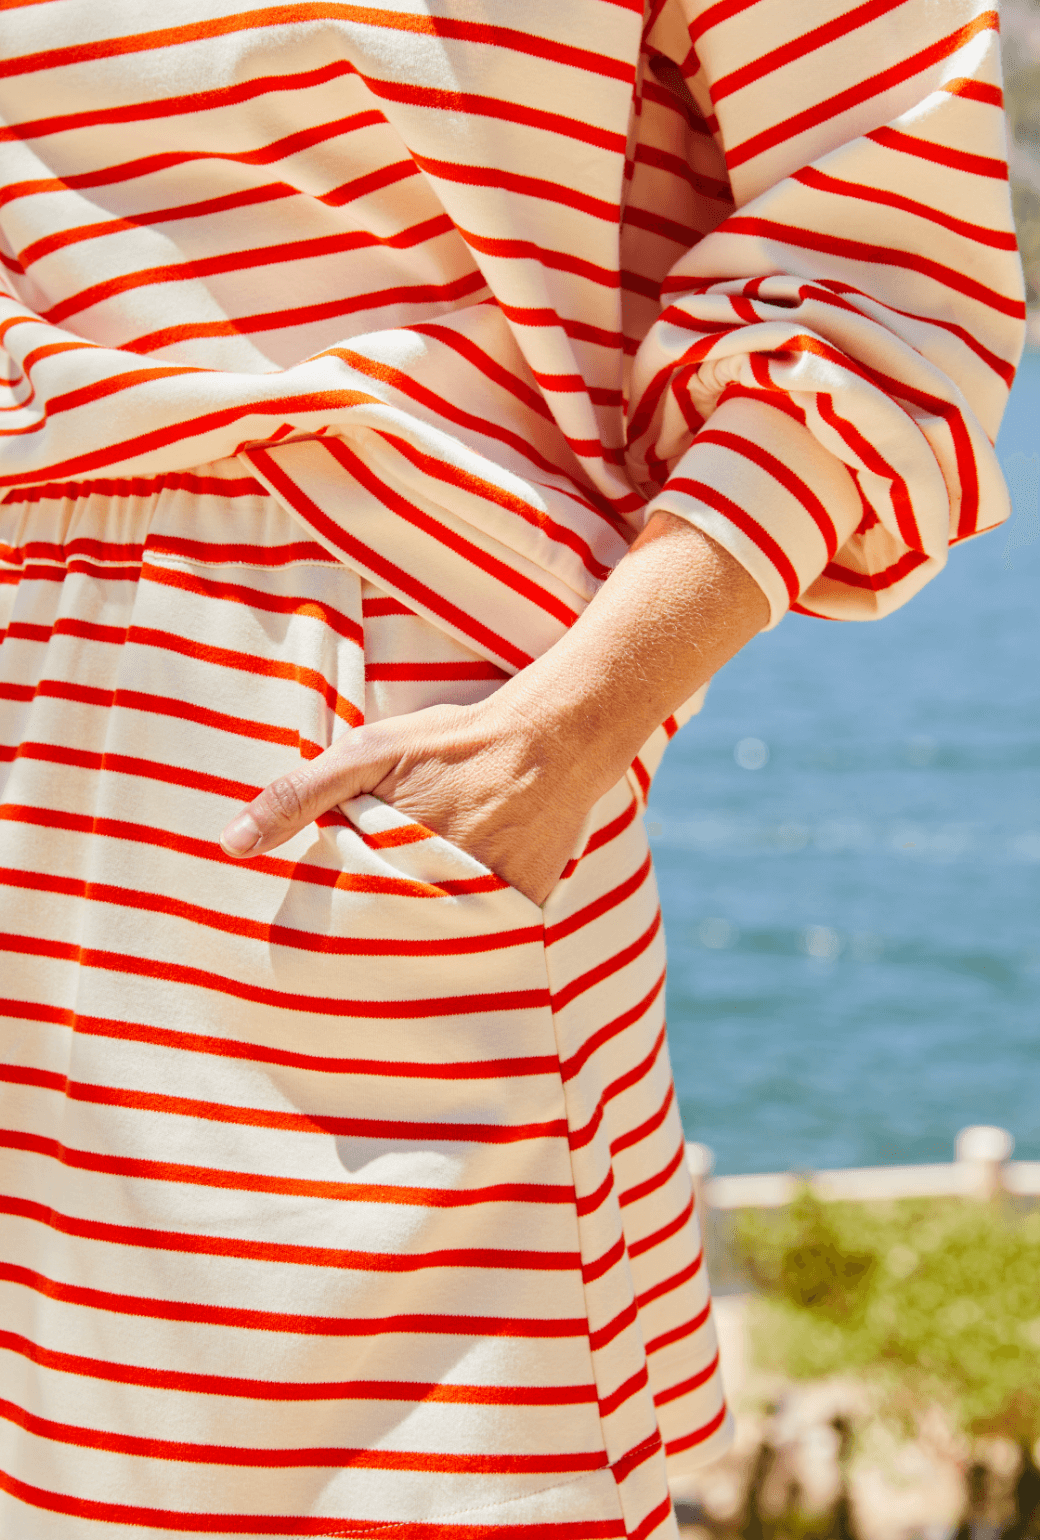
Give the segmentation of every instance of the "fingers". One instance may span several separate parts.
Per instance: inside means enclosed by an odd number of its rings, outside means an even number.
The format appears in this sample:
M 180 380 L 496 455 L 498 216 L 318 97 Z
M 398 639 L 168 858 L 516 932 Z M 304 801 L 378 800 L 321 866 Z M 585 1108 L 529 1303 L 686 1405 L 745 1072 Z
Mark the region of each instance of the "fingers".
M 219 838 L 225 853 L 237 858 L 251 858 L 278 847 L 333 806 L 374 788 L 384 778 L 392 757 L 359 727 L 309 763 L 301 764 L 275 780 L 231 820 Z

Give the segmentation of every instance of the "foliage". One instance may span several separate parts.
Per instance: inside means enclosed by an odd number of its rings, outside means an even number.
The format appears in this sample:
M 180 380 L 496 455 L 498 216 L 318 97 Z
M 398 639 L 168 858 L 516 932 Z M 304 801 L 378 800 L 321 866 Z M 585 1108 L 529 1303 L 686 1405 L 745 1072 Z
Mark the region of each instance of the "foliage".
M 1000 1433 L 1031 1444 L 1040 1434 L 1040 1210 L 1021 1213 L 1006 1203 L 987 1204 L 965 1200 L 916 1200 L 881 1204 L 823 1203 L 806 1191 L 786 1210 L 773 1213 L 746 1211 L 736 1225 L 735 1244 L 766 1302 L 757 1326 L 755 1347 L 759 1363 L 805 1379 L 852 1371 L 876 1382 L 888 1410 L 909 1419 L 928 1404 L 942 1404 L 965 1433 Z

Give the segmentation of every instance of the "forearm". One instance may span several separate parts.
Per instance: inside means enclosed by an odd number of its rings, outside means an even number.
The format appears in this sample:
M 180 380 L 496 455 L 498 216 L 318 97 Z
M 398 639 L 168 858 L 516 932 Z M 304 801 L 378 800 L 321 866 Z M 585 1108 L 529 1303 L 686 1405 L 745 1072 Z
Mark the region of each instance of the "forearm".
M 650 733 L 768 621 L 768 607 L 761 590 L 737 562 L 695 527 L 668 513 L 657 514 L 571 630 L 550 650 L 484 700 L 467 707 L 434 706 L 405 717 L 389 718 L 341 735 L 319 758 L 294 764 L 236 817 L 221 838 L 228 854 L 251 857 L 275 848 L 329 808 L 370 792 L 461 846 L 540 905 L 552 889 L 572 852 L 583 822 L 598 798 L 619 780 Z
M 603 792 L 619 779 L 651 732 L 769 622 L 769 607 L 763 592 L 743 567 L 701 531 L 673 514 L 657 513 L 568 634 L 502 689 L 510 707 L 522 720 L 536 752 L 545 752 L 549 740 L 551 755 L 579 776 L 592 777 Z

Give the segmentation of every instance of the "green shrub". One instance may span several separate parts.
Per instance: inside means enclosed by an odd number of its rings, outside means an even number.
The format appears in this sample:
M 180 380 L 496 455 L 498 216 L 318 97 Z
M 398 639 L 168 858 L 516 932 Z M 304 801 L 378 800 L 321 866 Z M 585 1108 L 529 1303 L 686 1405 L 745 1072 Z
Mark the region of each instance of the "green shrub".
M 764 1300 L 753 1335 L 757 1362 L 803 1379 L 852 1372 L 875 1382 L 886 1410 L 909 1420 L 926 1405 L 940 1403 L 966 1433 L 999 1433 L 1030 1444 L 1040 1435 L 1040 1211 L 1017 1212 L 1007 1203 L 984 1204 L 965 1200 L 917 1200 L 883 1204 L 823 1203 L 806 1191 L 785 1211 L 742 1213 L 735 1227 L 736 1248 Z

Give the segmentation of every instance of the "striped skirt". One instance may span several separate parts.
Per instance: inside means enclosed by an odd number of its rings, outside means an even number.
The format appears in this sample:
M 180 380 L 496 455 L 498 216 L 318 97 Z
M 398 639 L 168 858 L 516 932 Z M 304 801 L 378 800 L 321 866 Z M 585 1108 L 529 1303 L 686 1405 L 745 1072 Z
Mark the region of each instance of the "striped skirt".
M 0 1355 L 0 1533 L 12 1540 L 134 1540 L 141 1535 L 360 1535 L 389 1526 L 412 1538 L 674 1536 L 667 1470 L 714 1457 L 728 1437 L 707 1287 L 664 1034 L 664 942 L 640 802 L 626 779 L 596 805 L 561 881 L 542 910 L 461 850 L 371 797 L 357 798 L 271 855 L 243 865 L 224 858 L 215 839 L 231 811 L 273 778 L 363 720 L 486 695 L 501 671 L 330 558 L 234 460 L 159 479 L 36 488 L 0 506 Z

